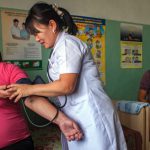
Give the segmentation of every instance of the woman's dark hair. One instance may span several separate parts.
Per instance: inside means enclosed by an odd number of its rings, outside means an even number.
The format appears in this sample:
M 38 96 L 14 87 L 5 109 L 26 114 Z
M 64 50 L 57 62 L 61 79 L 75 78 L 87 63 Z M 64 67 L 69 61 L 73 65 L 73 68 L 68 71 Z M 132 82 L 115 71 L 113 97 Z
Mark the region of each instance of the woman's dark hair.
M 18 19 L 14 19 L 13 22 L 16 23 L 14 22 L 19 22 L 19 20 Z
M 60 31 L 64 30 L 65 29 L 69 29 L 65 32 L 69 32 L 67 33 L 74 35 L 77 33 L 77 27 L 73 21 L 72 17 L 71 16 L 68 11 L 63 8 L 56 8 L 60 11 L 62 11 L 63 15 L 59 15 L 57 11 L 54 9 L 53 5 L 50 5 L 46 3 L 41 2 L 33 5 L 31 9 L 29 10 L 28 15 L 25 22 L 25 27 L 28 32 L 33 35 L 39 32 L 34 26 L 34 23 L 39 23 L 44 25 L 48 25 L 50 20 L 54 20 L 56 22 L 57 26 L 57 30 Z
M 64 27 L 69 29 L 68 30 L 67 32 L 70 34 L 75 35 L 76 35 L 76 34 L 78 31 L 78 29 L 72 18 L 70 14 L 66 9 L 59 7 L 59 11 L 60 9 L 62 11 L 64 15 L 63 16 Z

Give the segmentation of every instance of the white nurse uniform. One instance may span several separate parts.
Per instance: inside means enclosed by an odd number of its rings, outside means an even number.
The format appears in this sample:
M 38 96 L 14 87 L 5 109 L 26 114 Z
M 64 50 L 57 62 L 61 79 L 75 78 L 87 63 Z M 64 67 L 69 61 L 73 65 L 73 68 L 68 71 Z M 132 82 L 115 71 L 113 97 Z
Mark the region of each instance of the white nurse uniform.
M 99 77 L 98 71 L 94 62 L 93 61 L 91 53 L 88 49 L 86 44 L 79 39 L 66 33 L 63 32 L 59 34 L 57 39 L 51 56 L 49 60 L 48 74 L 54 81 L 59 79 L 60 74 L 75 73 L 79 74 L 79 77 L 76 89 L 73 94 L 67 96 L 67 102 L 65 106 L 62 111 L 77 122 L 80 126 L 83 131 L 84 135 L 83 140 L 79 141 L 74 141 L 68 142 L 66 141 L 67 144 L 66 149 L 64 145 L 63 148 L 65 150 L 69 149 L 70 150 L 127 150 L 125 141 L 122 129 L 117 115 L 112 105 L 110 98 L 106 94 L 102 87 Z M 64 96 L 60 96 L 59 99 L 60 103 L 63 104 L 65 99 Z

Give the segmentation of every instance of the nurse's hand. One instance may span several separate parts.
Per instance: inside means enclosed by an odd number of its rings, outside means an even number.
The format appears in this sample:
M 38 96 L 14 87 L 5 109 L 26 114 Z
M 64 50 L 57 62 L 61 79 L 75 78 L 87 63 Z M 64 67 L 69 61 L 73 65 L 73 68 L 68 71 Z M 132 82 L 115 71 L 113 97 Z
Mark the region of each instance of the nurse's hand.
M 70 118 L 69 118 L 60 111 L 59 112 L 58 117 L 57 117 L 55 121 L 54 119 L 54 123 L 56 123 L 60 128 L 64 135 L 68 141 L 78 141 L 83 139 L 84 137 L 84 135 L 78 124 L 73 120 Z
M 7 85 L 1 85 L 0 88 L 0 98 L 8 98 L 10 95 L 10 93 L 6 91 Z
M 29 92 L 31 88 L 29 87 L 32 85 L 24 84 L 12 84 L 7 86 L 7 90 L 5 91 L 13 93 L 9 96 L 10 101 L 11 100 L 14 100 L 15 104 L 17 102 L 23 97 L 29 96 Z

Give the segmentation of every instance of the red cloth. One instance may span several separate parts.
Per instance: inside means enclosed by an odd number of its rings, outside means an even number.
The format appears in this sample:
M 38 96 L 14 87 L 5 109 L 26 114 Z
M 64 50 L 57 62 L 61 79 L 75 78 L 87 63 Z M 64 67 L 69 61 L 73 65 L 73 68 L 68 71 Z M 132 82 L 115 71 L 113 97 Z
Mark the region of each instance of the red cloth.
M 29 130 L 25 119 L 22 114 L 21 109 L 19 103 L 15 103 L 7 99 L 0 98 L 0 148 L 4 147 L 17 142 L 21 140 L 26 138 L 26 137 L 30 136 Z M 16 83 L 16 81 L 22 78 L 26 78 L 27 76 L 25 73 L 25 72 L 15 65 L 6 63 L 0 62 L 0 85 L 7 85 L 12 83 Z

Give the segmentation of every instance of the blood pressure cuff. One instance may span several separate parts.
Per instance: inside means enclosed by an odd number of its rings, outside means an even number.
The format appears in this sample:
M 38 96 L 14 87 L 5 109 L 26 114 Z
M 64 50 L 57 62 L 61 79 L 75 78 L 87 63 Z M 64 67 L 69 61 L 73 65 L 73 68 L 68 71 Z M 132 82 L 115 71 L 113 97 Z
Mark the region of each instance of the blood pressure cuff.
M 42 78 L 41 76 L 37 75 L 33 81 L 32 84 L 45 84 L 45 82 Z
M 15 83 L 20 84 L 45 84 L 45 83 L 41 76 L 37 75 L 33 81 L 32 81 L 28 78 L 24 78 L 20 79 Z
M 22 78 L 20 79 L 15 83 L 20 84 L 32 84 L 32 81 L 28 78 Z
M 20 79 L 15 83 L 20 84 L 32 84 L 32 81 L 28 78 L 22 78 Z M 23 101 L 28 97 L 23 97 L 22 99 Z
M 45 83 L 41 76 L 37 75 L 33 81 L 32 81 L 28 78 L 22 78 L 20 79 L 15 83 L 20 84 L 31 84 L 29 85 L 34 84 L 45 84 Z M 23 97 L 23 101 L 24 100 L 28 97 Z

